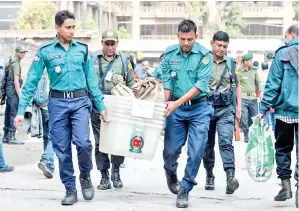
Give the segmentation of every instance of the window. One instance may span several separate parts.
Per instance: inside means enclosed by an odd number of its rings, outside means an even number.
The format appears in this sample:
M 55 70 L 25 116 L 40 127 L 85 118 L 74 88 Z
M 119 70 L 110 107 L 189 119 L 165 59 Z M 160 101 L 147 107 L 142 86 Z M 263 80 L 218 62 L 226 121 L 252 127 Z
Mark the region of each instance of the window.
M 245 35 L 260 36 L 282 36 L 283 32 L 283 27 L 281 26 L 268 25 L 254 24 L 248 24 L 247 27 L 242 29 L 242 33 Z
M 119 22 L 131 22 L 132 21 L 132 17 L 130 16 L 118 16 L 116 18 L 118 23 Z

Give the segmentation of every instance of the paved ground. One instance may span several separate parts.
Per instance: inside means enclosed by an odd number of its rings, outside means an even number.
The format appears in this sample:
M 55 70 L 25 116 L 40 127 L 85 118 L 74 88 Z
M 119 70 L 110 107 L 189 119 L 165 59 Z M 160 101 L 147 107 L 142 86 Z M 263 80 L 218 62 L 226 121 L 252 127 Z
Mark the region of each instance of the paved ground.
M 156 211 L 177 210 L 175 207 L 175 201 L 176 197 L 169 192 L 167 188 L 163 169 L 162 152 L 163 143 L 160 140 L 155 159 L 151 161 L 127 158 L 125 162 L 127 168 L 121 169 L 121 175 L 125 186 L 122 190 L 100 191 L 97 190 L 94 200 L 90 202 L 85 202 L 79 191 L 79 203 L 72 207 L 61 207 L 60 201 L 64 195 L 64 188 L 60 182 L 57 170 L 54 179 L 50 180 L 43 177 L 37 166 L 42 148 L 41 144 L 41 140 L 29 140 L 25 146 L 10 146 L 4 145 L 4 151 L 8 162 L 17 166 L 14 173 L 0 174 L 0 203 L 1 211 L 15 211 L 27 209 L 31 211 L 44 209 L 48 211 L 77 210 L 88 210 L 95 209 L 109 211 L 148 211 L 146 210 Z M 225 194 L 225 174 L 222 169 L 222 162 L 217 162 L 215 171 L 216 177 L 216 191 L 204 191 L 205 173 L 202 167 L 197 178 L 198 184 L 190 194 L 190 201 L 188 210 L 199 210 L 204 211 L 208 210 L 239 211 L 245 210 L 256 211 L 262 210 L 269 211 L 276 210 L 287 211 L 296 210 L 294 203 L 294 199 L 279 203 L 273 201 L 274 195 L 278 192 L 279 187 L 275 172 L 268 183 L 255 183 L 248 175 L 245 167 L 244 156 L 246 144 L 241 142 L 235 142 L 236 160 L 236 173 L 240 183 L 240 189 L 236 191 L 234 195 L 229 196 Z M 183 176 L 183 170 L 186 160 L 186 154 L 184 150 L 180 159 L 179 176 Z M 100 173 L 94 169 L 92 172 L 92 178 L 94 186 L 98 185 L 100 178 Z M 219 161 L 219 154 L 217 153 L 217 160 Z M 78 168 L 76 168 L 76 175 L 78 175 Z M 78 163 L 75 158 L 74 163 Z

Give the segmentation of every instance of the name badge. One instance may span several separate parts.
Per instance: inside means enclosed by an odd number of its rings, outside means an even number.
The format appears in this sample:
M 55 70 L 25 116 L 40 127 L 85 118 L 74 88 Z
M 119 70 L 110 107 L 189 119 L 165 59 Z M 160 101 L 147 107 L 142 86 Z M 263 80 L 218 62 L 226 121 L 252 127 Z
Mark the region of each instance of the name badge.
M 61 67 L 59 66 L 55 66 L 55 71 L 56 73 L 60 73 L 61 71 Z
M 179 60 L 173 60 L 169 62 L 171 63 L 169 64 L 174 65 L 178 65 L 182 62 Z
M 107 74 L 105 78 L 105 80 L 110 82 L 112 78 L 113 74 L 113 72 L 111 69 Z

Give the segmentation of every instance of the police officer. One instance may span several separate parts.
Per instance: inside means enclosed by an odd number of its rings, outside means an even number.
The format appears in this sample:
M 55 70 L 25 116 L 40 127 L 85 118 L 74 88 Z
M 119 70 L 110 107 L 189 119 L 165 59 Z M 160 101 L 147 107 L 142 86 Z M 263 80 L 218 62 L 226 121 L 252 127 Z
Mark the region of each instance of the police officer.
M 242 110 L 240 128 L 241 128 L 244 134 L 244 141 L 247 143 L 249 139 L 248 135 L 249 129 L 252 123 L 251 118 L 256 115 L 257 115 L 258 111 L 258 106 L 257 102 L 256 89 L 258 89 L 260 93 L 264 89 L 262 88 L 261 81 L 259 75 L 257 71 L 253 69 L 252 59 L 253 57 L 253 53 L 249 53 L 242 56 L 242 65 L 243 65 L 240 69 L 239 76 L 242 93 L 241 92 L 242 100 L 242 105 L 241 112 Z
M 106 121 L 106 109 L 103 100 L 103 96 L 98 88 L 97 83 L 96 73 L 89 57 L 87 45 L 73 39 L 75 28 L 75 18 L 74 14 L 66 10 L 56 12 L 55 21 L 57 35 L 52 41 L 40 47 L 29 70 L 26 82 L 22 90 L 17 116 L 15 120 L 16 128 L 22 124 L 25 110 L 34 94 L 45 67 L 47 68 L 50 81 L 50 94 L 48 106 L 50 117 L 50 138 L 52 142 L 54 150 L 59 160 L 60 177 L 66 189 L 66 196 L 61 202 L 62 205 L 72 205 L 78 201 L 76 187 L 76 183 L 72 159 L 72 143 L 76 145 L 80 172 L 80 181 L 84 200 L 92 200 L 94 196 L 94 190 L 89 173 L 92 169 L 92 145 L 89 139 L 89 120 L 92 107 L 89 92 L 101 114 L 102 121 Z
M 129 55 L 122 53 L 116 51 L 118 43 L 118 33 L 114 30 L 106 30 L 102 35 L 102 45 L 103 49 L 94 53 L 93 52 L 93 56 L 95 64 L 95 68 L 97 72 L 98 76 L 99 84 L 101 90 L 103 94 L 111 95 L 111 91 L 117 83 L 115 76 L 120 75 L 125 82 L 126 86 L 131 87 L 134 83 L 134 76 L 133 69 L 132 65 L 130 61 Z M 92 111 L 91 116 L 92 127 L 95 139 L 95 160 L 96 158 L 97 169 L 101 171 L 102 178 L 99 185 L 97 187 L 98 189 L 103 190 L 111 189 L 111 184 L 109 180 L 109 176 L 110 162 L 108 155 L 99 151 L 100 133 L 101 122 L 99 116 L 100 118 L 100 112 L 94 104 Z M 111 175 L 111 179 L 113 183 L 113 187 L 119 189 L 123 187 L 123 184 L 120 177 L 120 166 L 124 161 L 124 156 L 111 155 L 112 171 Z
M 298 67 L 298 25 L 294 24 L 288 28 L 285 34 L 286 42 L 286 46 L 280 47 L 275 53 L 275 57 L 270 68 L 261 104 L 259 118 L 264 118 L 267 112 L 271 107 L 275 109 L 276 124 L 275 129 L 275 137 L 276 141 L 275 146 L 276 153 L 275 154 L 278 178 L 281 179 L 281 189 L 274 199 L 276 201 L 284 201 L 293 197 L 290 180 L 292 171 L 290 167 L 291 165 L 291 155 L 294 145 L 294 140 L 295 138 L 296 152 L 296 159 L 297 159 L 294 178 L 297 182 L 295 201 L 296 207 L 299 208 L 299 187 L 298 183 L 299 169 L 299 137 L 298 126 L 299 122 L 298 105 L 298 76 L 299 72 Z
M 213 60 L 211 52 L 196 42 L 197 34 L 197 28 L 195 24 L 192 20 L 183 20 L 178 27 L 178 34 L 179 44 L 168 47 L 165 52 L 165 57 L 162 63 L 162 77 L 165 96 L 165 101 L 167 105 L 166 115 L 166 126 L 165 131 L 163 156 L 164 160 L 164 167 L 166 175 L 168 188 L 172 193 L 177 194 L 176 206 L 179 208 L 184 208 L 188 207 L 188 194 L 197 183 L 195 181 L 204 153 L 208 135 L 208 130 L 210 119 L 212 112 L 212 107 L 208 100 L 208 83 L 212 69 L 212 64 Z M 179 184 L 177 177 L 177 169 L 178 165 L 177 160 L 181 152 L 182 147 L 186 142 L 188 137 L 188 158 L 184 177 Z
M 210 91 L 209 95 L 214 107 L 214 116 L 211 118 L 207 144 L 204 159 L 203 158 L 205 168 L 207 173 L 205 189 L 208 190 L 215 190 L 213 170 L 215 162 L 215 154 L 214 150 L 215 144 L 215 135 L 217 130 L 218 136 L 218 141 L 221 158 L 223 162 L 223 167 L 227 175 L 227 181 L 226 194 L 233 194 L 235 190 L 239 187 L 238 181 L 235 177 L 235 172 L 234 149 L 232 143 L 234 131 L 235 115 L 238 121 L 240 120 L 241 112 L 241 91 L 239 81 L 235 73 L 236 66 L 233 58 L 226 56 L 227 50 L 229 43 L 229 35 L 225 32 L 219 31 L 214 34 L 211 44 L 213 56 L 213 67 L 211 77 L 209 84 Z
M 21 76 L 22 75 L 20 61 L 25 57 L 25 53 L 27 52 L 23 47 L 19 46 L 15 49 L 15 55 L 9 59 L 8 66 L 8 72 L 5 90 L 6 94 L 6 104 L 4 124 L 4 132 L 3 143 L 12 144 L 18 144 L 16 145 L 24 144 L 24 142 L 17 140 L 15 136 L 16 129 L 14 126 L 14 118 L 16 118 L 19 101 L 19 99 L 21 91 L 21 87 L 23 82 Z

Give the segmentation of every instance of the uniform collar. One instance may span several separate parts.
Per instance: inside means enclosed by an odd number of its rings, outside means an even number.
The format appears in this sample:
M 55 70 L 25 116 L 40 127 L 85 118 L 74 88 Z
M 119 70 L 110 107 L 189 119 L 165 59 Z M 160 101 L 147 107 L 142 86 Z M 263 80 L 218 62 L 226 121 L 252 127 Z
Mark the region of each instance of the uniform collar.
M 55 46 L 58 44 L 62 45 L 59 43 L 58 37 L 57 39 L 57 35 L 56 35 L 52 42 Z M 72 45 L 76 45 L 74 46 L 78 45 L 76 41 L 72 39 L 70 42 L 70 46 Z
M 292 39 L 288 44 L 288 46 L 289 46 L 293 45 L 298 44 L 298 38 L 294 38 L 296 39 Z
M 103 57 L 104 57 L 104 52 L 102 48 L 99 52 L 99 55 Z M 114 58 L 118 57 L 119 55 L 120 57 L 120 52 L 118 51 L 116 51 Z
M 14 58 L 16 61 L 20 61 L 20 58 L 19 57 L 15 55 Z
M 199 53 L 200 51 L 200 47 L 198 43 L 196 41 L 193 46 L 189 52 L 188 55 L 192 52 L 193 53 Z M 182 49 L 183 48 L 179 47 L 176 52 L 176 54 L 180 54 L 183 55 Z
M 219 64 L 220 64 L 227 61 L 227 55 L 224 55 L 221 61 L 217 63 L 214 61 L 214 63 Z

